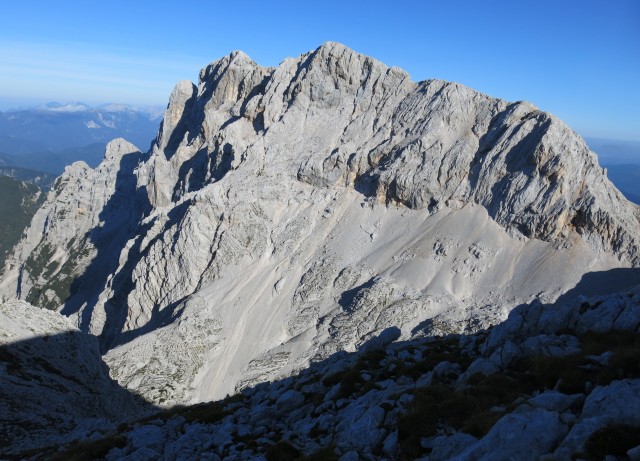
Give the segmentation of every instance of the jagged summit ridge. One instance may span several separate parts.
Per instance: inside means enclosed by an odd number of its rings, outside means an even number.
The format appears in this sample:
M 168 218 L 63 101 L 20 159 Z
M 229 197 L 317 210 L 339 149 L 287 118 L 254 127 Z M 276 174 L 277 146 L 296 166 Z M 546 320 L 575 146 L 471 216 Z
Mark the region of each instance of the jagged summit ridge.
M 625 200 L 609 182 L 584 142 L 559 120 L 527 103 L 510 103 L 484 95 L 462 85 L 436 80 L 415 83 L 406 73 L 332 42 L 312 52 L 283 61 L 277 68 L 264 68 L 237 51 L 203 68 L 198 85 L 180 81 L 172 94 L 157 138 L 146 155 L 127 145 L 110 147 L 125 155 L 107 155 L 99 169 L 71 168 L 60 179 L 6 268 L 1 290 L 6 298 L 17 296 L 73 316 L 82 330 L 98 335 L 114 376 L 123 384 L 162 404 L 210 399 L 251 384 L 287 374 L 339 350 L 352 350 L 393 325 L 405 339 L 426 332 L 471 331 L 503 320 L 510 309 L 537 296 L 549 301 L 575 285 L 585 272 L 638 264 L 639 225 L 636 207 Z
M 593 240 L 600 236 L 605 249 L 628 254 L 638 243 L 611 240 L 637 227 L 637 221 L 628 210 L 622 222 L 611 222 L 610 209 L 623 199 L 604 177 L 595 157 L 580 138 L 559 120 L 527 103 L 508 103 L 483 95 L 461 85 L 435 80 L 418 83 L 411 82 L 407 73 L 356 53 L 340 44 L 330 42 L 296 60 L 286 60 L 270 74 L 241 52 L 236 52 L 206 67 L 201 73 L 197 99 L 205 102 L 191 108 L 191 112 L 209 113 L 226 101 L 228 119 L 215 122 L 207 117 L 192 117 L 191 137 L 200 129 L 203 138 L 210 140 L 227 121 L 245 119 L 263 131 L 285 119 L 305 120 L 298 114 L 312 105 L 319 113 L 335 110 L 328 119 L 315 120 L 315 129 L 291 130 L 290 135 L 300 134 L 302 143 L 317 141 L 308 131 L 322 132 L 328 151 L 323 156 L 310 147 L 311 157 L 294 158 L 298 168 L 298 179 L 327 187 L 340 182 L 358 186 L 387 201 L 398 201 L 412 208 L 424 208 L 446 202 L 448 206 L 473 201 L 486 207 L 493 218 L 502 225 L 530 237 L 552 240 L 567 235 L 567 228 L 575 228 Z M 184 106 L 185 100 L 174 105 Z

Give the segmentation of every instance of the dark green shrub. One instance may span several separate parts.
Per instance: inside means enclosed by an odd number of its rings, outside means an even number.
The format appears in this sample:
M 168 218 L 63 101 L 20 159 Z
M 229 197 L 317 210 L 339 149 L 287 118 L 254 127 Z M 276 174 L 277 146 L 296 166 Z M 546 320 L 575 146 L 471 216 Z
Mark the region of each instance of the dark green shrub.
M 123 435 L 115 435 L 110 437 L 93 441 L 75 442 L 70 444 L 62 451 L 52 453 L 48 459 L 52 461 L 85 461 L 101 459 L 111 450 L 115 448 L 122 448 L 126 446 L 127 442 L 127 437 Z
M 217 422 L 230 413 L 224 410 L 224 405 L 226 401 L 217 401 L 215 402 L 210 402 L 202 403 L 186 407 L 179 407 L 163 412 L 164 419 L 168 419 L 177 416 L 181 416 L 185 418 L 187 422 L 200 422 L 209 424 Z
M 425 388 L 419 389 L 415 392 L 415 399 L 411 402 L 407 412 L 399 418 L 398 425 L 398 439 L 401 451 L 405 459 L 414 459 L 420 456 L 423 452 L 420 442 L 420 438 L 435 435 L 439 421 L 439 409 L 441 402 L 452 397 L 452 391 L 443 385 L 436 385 Z
M 438 414 L 441 419 L 446 425 L 457 428 L 462 427 L 467 419 L 479 410 L 479 403 L 472 397 L 461 392 L 453 392 L 449 398 L 441 402 L 438 407 Z
M 598 385 L 608 385 L 612 380 L 621 379 L 636 378 L 640 377 L 640 344 L 640 334 L 634 332 L 620 331 L 614 331 L 605 333 L 588 333 L 580 337 L 581 344 L 586 354 L 593 355 L 600 355 L 606 352 L 612 353 L 609 363 L 601 368 L 598 372 L 594 380 Z
M 298 459 L 301 455 L 300 451 L 287 442 L 282 440 L 268 448 L 265 454 L 268 461 L 294 461 Z
M 521 395 L 531 391 L 529 384 L 519 382 L 517 379 L 506 373 L 497 373 L 488 376 L 480 375 L 475 381 L 473 385 L 469 385 L 464 391 L 471 396 L 476 404 L 483 408 L 500 405 L 507 405 L 511 403 Z
M 626 456 L 626 452 L 630 449 L 640 445 L 640 427 L 631 426 L 629 425 L 620 424 L 605 427 L 594 432 L 587 440 L 585 444 L 586 455 L 589 461 L 603 460 L 607 455 L 622 456 Z
M 562 357 L 546 356 L 541 355 L 526 358 L 517 365 L 517 367 L 521 373 L 529 374 L 531 384 L 539 390 L 547 390 L 556 388 L 561 392 L 568 394 L 584 392 L 584 386 L 586 381 L 593 381 L 594 377 L 593 372 L 582 367 L 585 363 L 582 353 L 574 355 Z
M 338 394 L 338 398 L 345 398 L 350 396 L 360 389 L 363 382 L 360 371 L 354 368 L 347 371 L 342 377 L 340 381 L 340 389 Z
M 334 447 L 326 447 L 320 449 L 312 454 L 298 458 L 297 461 L 337 461 L 340 457 L 334 453 Z

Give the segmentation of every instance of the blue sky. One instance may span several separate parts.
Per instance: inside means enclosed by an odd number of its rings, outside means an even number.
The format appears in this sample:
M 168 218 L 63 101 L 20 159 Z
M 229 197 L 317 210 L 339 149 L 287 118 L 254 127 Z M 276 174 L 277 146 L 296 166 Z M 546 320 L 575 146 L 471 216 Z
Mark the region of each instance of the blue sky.
M 218 2 L 185 0 L 173 2 L 137 0 L 100 2 L 22 0 L 5 4 L 0 22 L 0 109 L 49 101 L 118 102 L 142 105 L 165 105 L 174 83 L 182 79 L 195 80 L 200 67 L 238 48 L 263 65 L 276 65 L 288 56 L 297 56 L 329 40 L 342 42 L 355 50 L 409 71 L 414 80 L 437 78 L 460 82 L 483 92 L 509 100 L 526 100 L 560 117 L 582 135 L 640 141 L 640 0 L 544 0 L 474 1 L 468 0 L 368 2 L 333 1 L 313 2 Z

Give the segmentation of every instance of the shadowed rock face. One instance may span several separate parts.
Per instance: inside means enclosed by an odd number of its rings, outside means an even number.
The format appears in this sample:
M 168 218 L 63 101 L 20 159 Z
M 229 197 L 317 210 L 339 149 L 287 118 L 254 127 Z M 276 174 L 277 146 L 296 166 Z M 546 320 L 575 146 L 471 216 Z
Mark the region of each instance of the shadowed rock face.
M 544 305 L 539 300 L 513 308 L 506 321 L 476 334 L 396 341 L 402 332 L 392 326 L 366 342 L 354 353 L 339 352 L 289 377 L 244 389 L 242 393 L 219 401 L 175 408 L 117 428 L 97 427 L 85 444 L 62 444 L 32 453 L 34 459 L 69 459 L 81 451 L 93 459 L 179 459 L 206 458 L 230 460 L 259 459 L 288 459 L 306 456 L 315 459 L 357 459 L 394 460 L 428 458 L 432 460 L 504 459 L 537 460 L 607 459 L 610 454 L 633 459 L 640 445 L 640 367 L 637 360 L 640 347 L 640 288 L 637 269 L 616 269 L 609 272 L 589 273 L 574 290 L 567 291 L 565 301 Z M 635 280 L 637 284 L 612 295 L 588 298 L 580 295 L 582 283 L 594 285 L 612 278 Z
M 36 308 L 19 300 L 0 305 L 0 452 L 6 454 L 12 451 L 58 444 L 74 430 L 76 438 L 84 436 L 96 428 L 106 430 L 115 428 L 118 422 L 143 414 L 152 407 L 122 388 L 109 377 L 108 368 L 102 360 L 96 338 L 79 331 L 64 316 Z
M 333 42 L 273 68 L 263 68 L 238 51 L 202 69 L 198 85 L 181 81 L 171 96 L 158 137 L 146 155 L 121 139 L 109 144 L 104 162 L 95 170 L 74 163 L 59 180 L 12 257 L 0 289 L 5 297 L 17 296 L 72 316 L 83 331 L 97 335 L 114 377 L 158 403 L 189 402 L 220 396 L 250 384 L 287 374 L 339 350 L 352 350 L 386 329 L 396 326 L 404 339 L 424 332 L 472 331 L 503 320 L 510 309 L 537 296 L 550 301 L 577 283 L 585 272 L 638 264 L 639 209 L 625 200 L 611 184 L 582 140 L 559 120 L 524 102 L 506 103 L 457 84 L 435 80 L 413 83 L 407 74 Z M 151 368 L 156 379 L 144 378 Z

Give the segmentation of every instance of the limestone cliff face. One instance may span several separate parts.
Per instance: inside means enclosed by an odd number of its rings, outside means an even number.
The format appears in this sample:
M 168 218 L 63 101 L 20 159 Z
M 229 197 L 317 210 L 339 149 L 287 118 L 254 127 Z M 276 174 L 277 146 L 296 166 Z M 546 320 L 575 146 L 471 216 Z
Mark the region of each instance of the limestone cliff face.
M 104 161 L 94 171 L 83 162 L 77 162 L 66 168 L 64 173 L 57 179 L 44 204 L 36 214 L 24 238 L 14 250 L 13 258 L 7 261 L 7 273 L 0 283 L 6 299 L 14 295 L 40 306 L 56 310 L 66 298 L 80 291 L 87 297 L 98 288 L 94 285 L 81 287 L 76 281 L 99 251 L 105 252 L 119 236 L 130 234 L 121 226 L 133 226 L 141 218 L 143 211 L 136 208 L 132 199 L 136 192 L 135 180 L 127 176 L 143 156 L 136 147 L 121 138 L 107 144 Z M 103 266 L 95 275 L 96 282 L 107 274 Z
M 527 103 L 506 103 L 457 84 L 436 80 L 414 83 L 406 73 L 332 42 L 273 68 L 263 68 L 238 51 L 202 69 L 198 85 L 181 81 L 172 94 L 158 137 L 147 155 L 121 140 L 110 144 L 104 162 L 95 171 L 77 163 L 65 172 L 12 257 L 1 289 L 5 297 L 17 296 L 75 317 L 82 330 L 98 335 L 115 378 L 157 402 L 169 404 L 218 397 L 252 383 L 288 373 L 339 350 L 351 350 L 389 327 L 397 327 L 405 338 L 428 332 L 469 331 L 503 320 L 510 308 L 535 296 L 550 300 L 576 284 L 584 272 L 640 264 L 638 207 L 626 201 L 611 184 L 582 140 L 559 120 Z

